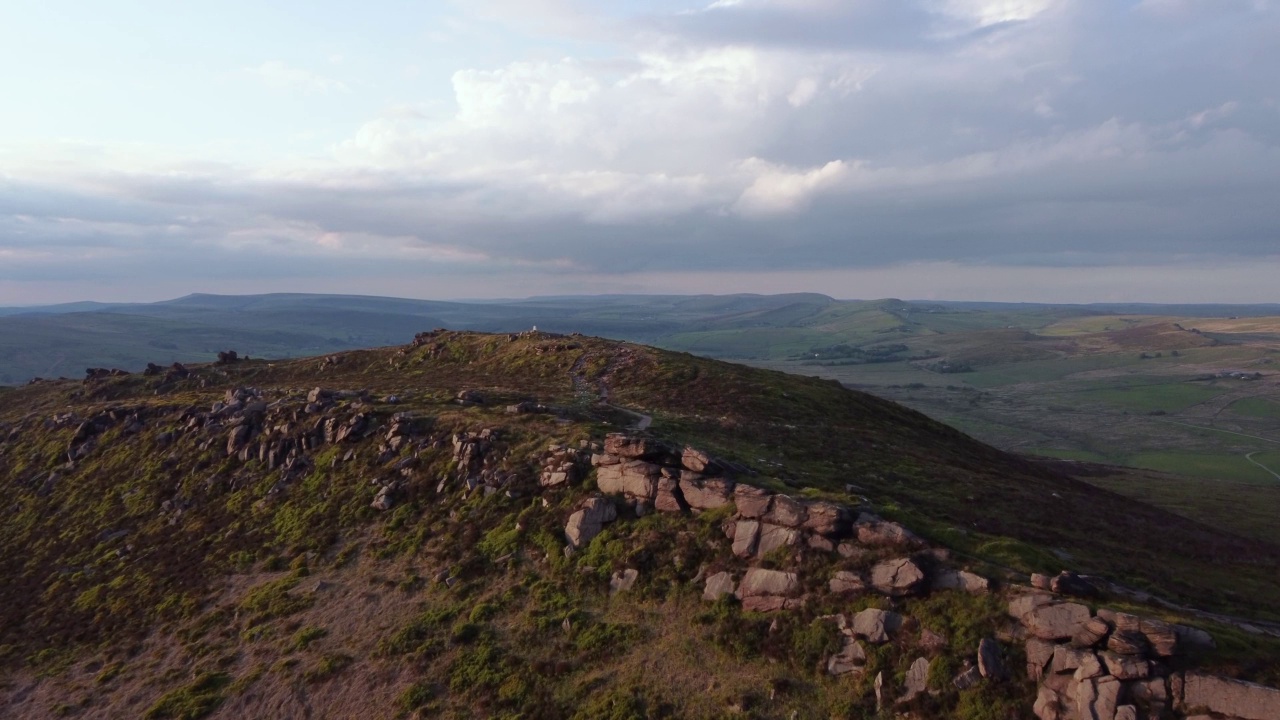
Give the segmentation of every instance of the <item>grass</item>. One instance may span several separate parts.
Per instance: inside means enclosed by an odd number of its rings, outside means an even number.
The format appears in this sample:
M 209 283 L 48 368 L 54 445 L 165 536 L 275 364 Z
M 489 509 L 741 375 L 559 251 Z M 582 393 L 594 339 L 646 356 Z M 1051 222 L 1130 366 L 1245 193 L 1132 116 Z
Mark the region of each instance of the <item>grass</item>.
M 1276 485 L 1280 483 L 1274 476 L 1246 460 L 1243 454 L 1220 454 L 1171 452 L 1136 453 L 1125 457 L 1125 464 L 1135 467 L 1144 468 L 1207 480 L 1269 485 Z M 1202 485 L 1203 494 L 1221 493 L 1225 491 L 1212 485 Z M 1261 454 L 1254 458 L 1262 463 L 1266 458 Z
M 1173 413 L 1203 403 L 1224 393 L 1224 388 L 1196 383 L 1177 383 L 1163 382 L 1155 384 L 1132 387 L 1112 387 L 1083 391 L 1077 395 L 1082 400 L 1100 402 L 1134 412 L 1160 412 Z
M 1274 508 L 1280 506 L 1280 483 L 1243 484 L 1220 482 L 1207 483 L 1203 479 L 1172 475 L 1158 475 L 1139 471 L 1091 478 L 1090 482 L 1220 529 L 1280 545 L 1280 527 L 1276 526 Z
M 1235 414 L 1251 418 L 1280 419 L 1280 402 L 1272 399 L 1259 397 L 1253 397 L 1236 401 L 1229 406 L 1229 410 Z
M 213 712 L 224 700 L 223 690 L 233 681 L 231 677 L 224 673 L 205 672 L 199 675 L 189 684 L 165 694 L 153 705 L 149 708 L 143 716 L 145 720 L 198 720 Z
M 316 361 L 243 363 L 226 369 L 200 368 L 188 385 L 161 389 L 158 380 L 130 377 L 88 386 L 72 383 L 22 387 L 0 410 L 0 420 L 21 426 L 20 438 L 0 444 L 0 484 L 15 511 L 0 528 L 0 643 L 60 676 L 77 652 L 106 652 L 173 629 L 193 667 L 246 653 L 243 663 L 276 664 L 279 677 L 311 681 L 401 667 L 411 688 L 400 708 L 437 717 L 567 717 L 598 698 L 612 698 L 600 712 L 642 710 L 652 716 L 717 717 L 732 705 L 761 708 L 763 687 L 780 697 L 769 707 L 808 716 L 856 715 L 870 689 L 830 680 L 816 669 L 833 638 L 817 615 L 849 606 L 803 608 L 768 632 L 772 619 L 701 602 L 694 579 L 702 568 L 732 563 L 717 513 L 688 518 L 663 514 L 615 523 L 573 558 L 562 554 L 564 520 L 586 488 L 538 491 L 535 479 L 547 444 L 599 438 L 620 420 L 606 409 L 576 404 L 568 373 L 575 365 L 607 378 L 616 402 L 654 415 L 654 434 L 739 462 L 757 485 L 849 502 L 844 483 L 856 483 L 882 513 L 980 560 L 1025 570 L 1061 570 L 1063 550 L 1074 569 L 1122 577 L 1182 601 L 1266 618 L 1278 600 L 1276 547 L 1237 538 L 990 448 L 900 405 L 841 389 L 831 382 L 592 339 L 443 333 L 414 348 L 352 352 L 317 378 Z M 273 403 L 268 426 L 308 427 L 318 418 L 301 415 L 306 388 L 369 389 L 369 401 L 346 400 L 330 411 L 337 418 L 368 411 L 379 425 L 401 410 L 433 419 L 408 452 L 380 459 L 381 434 L 304 454 L 313 464 L 291 475 L 221 455 L 226 428 L 183 431 L 161 452 L 158 433 L 186 427 L 189 408 L 209 408 L 231 386 L 253 384 Z M 113 424 L 96 450 L 70 469 L 63 457 L 75 427 L 45 428 L 46 419 L 69 408 L 86 418 L 115 406 L 145 411 L 144 432 L 128 436 Z M 462 494 L 452 453 L 453 434 L 481 428 L 499 431 L 480 466 L 510 479 L 512 492 Z M 213 665 L 229 675 L 155 679 L 159 711 L 177 716 L 218 705 L 236 665 Z M 967 643 L 985 621 L 984 608 L 941 599 L 919 611 Z M 340 596 L 379 623 L 354 641 L 325 604 Z M 565 424 L 547 415 L 508 416 L 501 406 L 517 396 L 565 406 Z M 362 593 L 313 592 L 305 585 L 331 573 L 368 578 Z M 397 506 L 388 512 L 372 511 L 373 481 L 392 477 L 405 483 Z M 913 659 L 910 646 L 879 649 L 875 661 L 895 678 Z M 636 589 L 610 598 L 608 575 L 628 567 L 641 573 Z M 460 388 L 479 388 L 495 401 L 466 409 L 450 401 Z M 979 701 L 951 691 L 935 699 L 945 717 Z M 805 559 L 803 576 L 820 584 L 834 560 Z M 45 495 L 40 477 L 56 469 L 62 479 Z M 148 676 L 148 670 L 131 659 L 127 680 Z M 377 399 L 393 393 L 405 398 L 393 407 Z M 433 580 L 440 571 L 455 579 L 451 587 Z

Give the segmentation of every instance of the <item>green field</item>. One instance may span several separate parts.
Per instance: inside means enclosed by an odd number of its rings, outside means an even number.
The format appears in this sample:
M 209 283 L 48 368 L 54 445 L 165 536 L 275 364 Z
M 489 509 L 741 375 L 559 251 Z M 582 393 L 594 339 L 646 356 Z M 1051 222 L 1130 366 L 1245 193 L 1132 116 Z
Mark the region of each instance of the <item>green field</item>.
M 1246 536 L 1280 543 L 1280 529 L 1276 522 L 1276 508 L 1280 508 L 1280 484 L 1258 485 L 1223 483 L 1205 483 L 1202 479 L 1164 476 L 1143 478 L 1138 476 L 1127 476 L 1122 479 L 1116 478 L 1093 479 L 1094 484 L 1152 504 L 1178 514 L 1210 525 Z
M 1127 465 L 1209 480 L 1243 482 L 1267 485 L 1280 485 L 1275 477 L 1247 460 L 1244 455 L 1199 453 L 1161 452 L 1142 452 L 1124 457 Z M 1261 452 L 1255 459 L 1260 461 Z
M 1237 401 L 1230 406 L 1231 412 L 1248 417 L 1272 419 L 1280 419 L 1280 402 L 1263 398 L 1254 397 Z
M 1069 460 L 1098 463 L 1115 463 L 1114 459 L 1099 453 L 1084 450 L 1048 448 L 1028 448 L 1025 453 L 1032 455 L 1037 455 L 1065 460 Z
M 1104 403 L 1127 410 L 1139 412 L 1176 412 L 1207 401 L 1223 393 L 1223 389 L 1209 385 L 1183 382 L 1142 385 L 1134 387 L 1111 387 L 1085 391 L 1077 395 L 1084 400 Z

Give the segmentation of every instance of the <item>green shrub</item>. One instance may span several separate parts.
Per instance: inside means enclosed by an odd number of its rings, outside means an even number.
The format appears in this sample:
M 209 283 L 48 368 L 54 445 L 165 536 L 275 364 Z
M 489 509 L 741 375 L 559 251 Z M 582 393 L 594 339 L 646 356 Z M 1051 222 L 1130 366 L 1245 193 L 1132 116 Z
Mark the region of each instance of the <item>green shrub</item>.
M 292 638 L 291 647 L 294 650 L 301 650 L 305 649 L 314 641 L 324 637 L 328 634 L 327 630 L 323 628 L 312 626 L 307 626 L 297 631 Z
M 379 642 L 379 653 L 385 655 L 401 655 L 413 653 L 425 653 L 442 645 L 437 638 L 445 625 L 456 617 L 459 609 L 450 607 L 434 609 L 423 613 L 415 618 L 405 627 Z
M 146 720 L 197 720 L 206 716 L 218 707 L 224 699 L 223 691 L 231 681 L 231 677 L 224 673 L 206 673 L 198 676 L 191 684 L 165 694 L 143 715 Z
M 433 686 L 425 681 L 418 681 L 405 690 L 398 699 L 398 704 L 404 712 L 409 713 L 424 707 L 436 698 Z
M 841 647 L 841 637 L 835 623 L 822 620 L 815 620 L 808 624 L 792 628 L 790 635 L 790 648 L 792 661 L 801 668 L 810 669 L 820 668 L 823 659 L 839 651 Z
M 353 658 L 345 654 L 339 653 L 335 654 L 326 654 L 314 665 L 304 671 L 304 678 L 309 682 L 318 682 L 329 678 L 341 671 L 353 662 Z

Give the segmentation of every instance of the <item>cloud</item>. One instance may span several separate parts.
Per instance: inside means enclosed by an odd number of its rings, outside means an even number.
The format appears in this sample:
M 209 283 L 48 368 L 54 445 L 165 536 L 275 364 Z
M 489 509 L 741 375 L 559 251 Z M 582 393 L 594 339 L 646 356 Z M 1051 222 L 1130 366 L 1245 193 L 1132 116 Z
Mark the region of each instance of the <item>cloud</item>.
M 860 278 L 875 268 L 971 268 L 949 277 L 1004 276 L 1008 293 L 1036 291 L 1016 279 L 1021 268 L 1090 268 L 1119 283 L 1125 268 L 1215 266 L 1273 263 L 1280 232 L 1280 133 L 1273 79 L 1280 66 L 1280 14 L 1267 2 L 1074 3 L 1045 0 L 864 0 L 744 0 L 634 18 L 634 32 L 580 4 L 548 1 L 539 6 L 483 5 L 485 23 L 505 13 L 544 13 L 543 39 L 601 31 L 607 52 L 537 52 L 455 70 L 446 86 L 451 108 L 410 94 L 369 112 L 326 157 L 250 165 L 192 161 L 116 145 L 0 149 L 0 277 L 160 276 L 270 283 L 272 277 L 335 283 L 346 271 L 408 284 L 410 277 L 469 277 L 476 287 L 520 288 L 605 287 L 610 276 L 638 283 L 678 272 L 758 279 L 829 272 Z M 342 83 L 274 62 L 251 70 L 261 80 L 295 93 L 345 92 Z
M 244 72 L 254 76 L 270 89 L 313 94 L 348 93 L 350 88 L 341 81 L 298 68 L 292 67 L 280 61 L 267 61 L 256 67 L 245 68 Z M 336 61 L 331 59 L 332 64 L 340 64 L 341 55 L 335 55 Z

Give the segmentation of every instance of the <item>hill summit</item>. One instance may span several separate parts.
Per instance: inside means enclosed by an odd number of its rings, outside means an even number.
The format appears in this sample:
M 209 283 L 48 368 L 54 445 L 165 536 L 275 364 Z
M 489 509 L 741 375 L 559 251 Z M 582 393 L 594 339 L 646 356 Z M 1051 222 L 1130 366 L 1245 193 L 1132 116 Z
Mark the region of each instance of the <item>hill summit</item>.
M 1232 536 L 1080 482 L 1069 465 L 1047 465 L 997 451 L 917 413 L 834 383 L 589 337 L 543 333 L 485 334 L 441 330 L 419 334 L 411 344 L 297 360 L 250 360 L 230 351 L 210 365 L 152 365 L 142 374 L 90 369 L 84 381 L 47 381 L 0 392 L 0 485 L 7 503 L 0 531 L 0 709 L 14 717 L 856 718 L 860 717 L 1102 719 L 1210 716 L 1265 720 L 1280 717 L 1280 634 L 1275 613 L 1280 547 Z

